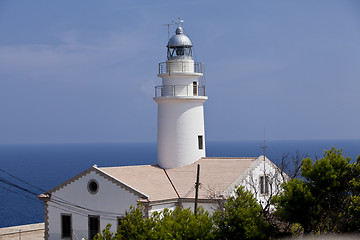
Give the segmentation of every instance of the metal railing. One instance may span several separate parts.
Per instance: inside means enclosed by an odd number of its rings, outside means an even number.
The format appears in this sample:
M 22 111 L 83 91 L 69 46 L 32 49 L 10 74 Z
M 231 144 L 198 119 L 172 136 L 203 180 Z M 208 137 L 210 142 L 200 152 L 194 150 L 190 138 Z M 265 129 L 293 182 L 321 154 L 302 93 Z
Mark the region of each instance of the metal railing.
M 200 73 L 204 74 L 205 72 L 205 67 L 202 63 L 196 62 L 195 62 L 193 66 L 191 63 L 187 62 L 183 62 L 179 61 L 181 62 L 163 62 L 159 63 L 159 74 L 164 74 L 174 72 L 187 72 Z
M 183 85 L 163 85 L 159 86 L 155 86 L 155 97 L 170 96 L 205 96 L 205 86 L 184 85 Z

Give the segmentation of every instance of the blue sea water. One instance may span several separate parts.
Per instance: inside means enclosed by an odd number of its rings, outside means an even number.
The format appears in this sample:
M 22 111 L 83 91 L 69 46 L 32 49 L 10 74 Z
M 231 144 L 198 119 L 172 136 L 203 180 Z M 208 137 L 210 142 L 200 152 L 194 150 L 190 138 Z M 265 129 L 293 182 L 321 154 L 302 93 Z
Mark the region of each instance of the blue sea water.
M 156 164 L 156 143 L 113 143 L 107 144 L 101 143 L 99 144 L 76 144 L 0 145 L 0 168 L 34 186 L 26 185 L 22 182 L 0 171 L 0 227 L 4 227 L 25 224 L 35 223 L 44 221 L 43 203 L 31 194 L 4 183 L 4 181 L 9 181 L 25 188 L 37 194 L 43 192 L 39 188 L 47 191 L 95 164 L 101 167 L 108 166 L 118 166 L 148 164 Z M 292 155 L 296 153 L 306 154 L 314 159 L 322 157 L 323 151 L 332 147 L 343 149 L 343 155 L 355 159 L 360 153 L 360 140 L 316 140 L 306 141 L 267 141 L 266 156 L 275 163 L 280 162 L 283 155 L 288 154 Z M 263 154 L 262 141 L 243 141 L 239 142 L 207 142 L 206 150 L 207 156 L 216 157 L 256 157 Z

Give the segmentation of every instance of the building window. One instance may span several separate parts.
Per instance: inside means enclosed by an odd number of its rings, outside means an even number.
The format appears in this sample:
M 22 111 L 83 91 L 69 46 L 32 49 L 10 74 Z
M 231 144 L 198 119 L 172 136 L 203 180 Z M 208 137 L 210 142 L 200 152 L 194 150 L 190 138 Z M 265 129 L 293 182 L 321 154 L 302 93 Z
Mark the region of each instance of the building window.
M 260 177 L 260 194 L 265 195 L 267 195 L 269 192 L 269 176 L 265 175 L 261 176 Z
M 99 189 L 99 185 L 97 181 L 93 179 L 91 179 L 88 183 L 88 190 L 91 194 L 95 194 L 97 193 Z
M 98 232 L 99 234 L 100 228 L 100 217 L 98 216 L 89 216 L 88 219 L 88 229 L 89 239 L 93 239 Z
M 71 215 L 67 215 L 63 214 L 61 216 L 61 238 L 64 239 L 71 239 L 71 232 L 72 226 L 71 219 Z
M 203 136 L 202 135 L 198 135 L 198 147 L 200 150 L 203 149 Z

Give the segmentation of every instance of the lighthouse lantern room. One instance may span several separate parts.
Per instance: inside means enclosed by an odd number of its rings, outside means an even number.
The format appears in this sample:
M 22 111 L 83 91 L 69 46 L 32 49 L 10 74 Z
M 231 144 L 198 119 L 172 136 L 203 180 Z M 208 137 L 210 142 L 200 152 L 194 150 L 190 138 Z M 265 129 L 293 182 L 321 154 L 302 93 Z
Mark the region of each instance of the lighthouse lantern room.
M 203 103 L 207 100 L 205 93 L 204 68 L 202 63 L 194 62 L 192 56 L 192 43 L 188 36 L 185 35 L 180 21 L 174 35 L 170 38 L 167 45 L 167 61 L 159 64 L 159 72 L 158 76 L 162 79 L 162 85 L 155 87 L 155 95 L 154 100 L 158 105 L 158 121 L 157 152 L 158 164 L 164 169 L 180 167 L 190 164 L 205 156 L 205 139 Z

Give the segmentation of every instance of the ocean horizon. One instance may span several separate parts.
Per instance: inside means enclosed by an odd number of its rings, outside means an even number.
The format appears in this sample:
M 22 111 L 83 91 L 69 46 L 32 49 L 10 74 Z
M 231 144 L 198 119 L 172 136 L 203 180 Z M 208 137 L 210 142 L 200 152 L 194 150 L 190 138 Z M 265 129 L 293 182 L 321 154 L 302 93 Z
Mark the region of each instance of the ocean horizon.
M 44 216 L 43 203 L 35 195 L 49 190 L 63 182 L 96 164 L 101 167 L 152 164 L 156 164 L 156 142 L 152 143 L 71 143 L 57 144 L 53 143 L 47 144 L 0 144 L 0 159 L 1 165 L 0 180 L 0 194 L 1 198 L 0 211 L 0 227 L 4 227 L 43 222 Z M 297 153 L 301 156 L 308 156 L 314 160 L 322 157 L 324 150 L 328 150 L 332 147 L 342 148 L 343 154 L 355 160 L 360 153 L 360 139 L 353 140 L 270 140 L 266 141 L 265 155 L 276 164 L 280 163 L 283 156 L 288 155 L 290 160 Z M 263 141 L 212 141 L 206 142 L 206 153 L 208 157 L 257 157 L 264 154 L 263 147 Z M 4 183 L 7 181 L 34 193 L 34 195 Z M 10 174 L 22 180 L 23 182 L 9 175 Z

